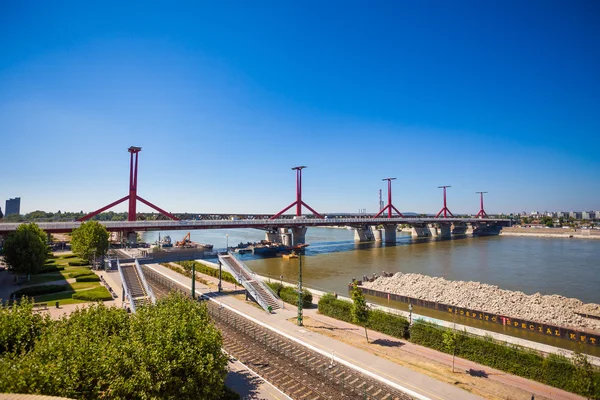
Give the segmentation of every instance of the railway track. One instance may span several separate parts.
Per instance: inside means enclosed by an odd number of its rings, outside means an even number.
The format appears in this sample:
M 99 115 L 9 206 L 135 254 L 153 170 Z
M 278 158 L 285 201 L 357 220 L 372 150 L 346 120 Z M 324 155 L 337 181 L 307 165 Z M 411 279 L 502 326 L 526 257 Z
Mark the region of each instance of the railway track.
M 309 349 L 249 320 L 238 314 L 211 301 L 207 301 L 207 308 L 215 324 L 222 332 L 224 350 L 230 355 L 243 363 L 293 399 L 312 400 L 339 399 L 402 400 L 411 399 L 411 397 L 370 377 L 364 375 L 344 365 L 334 363 L 331 359 Z M 175 283 L 155 273 L 145 273 L 146 277 L 156 296 L 163 297 L 171 290 L 185 291 Z

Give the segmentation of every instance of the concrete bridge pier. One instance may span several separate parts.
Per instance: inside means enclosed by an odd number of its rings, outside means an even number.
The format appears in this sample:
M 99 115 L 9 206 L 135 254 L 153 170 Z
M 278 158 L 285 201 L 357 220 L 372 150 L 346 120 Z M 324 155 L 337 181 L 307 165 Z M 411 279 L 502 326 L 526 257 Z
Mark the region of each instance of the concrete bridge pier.
M 354 232 L 354 240 L 358 242 L 366 242 L 373 241 L 375 240 L 373 232 L 370 225 L 363 225 L 361 226 L 355 227 Z
M 382 240 L 383 235 L 383 231 L 382 229 L 378 229 L 376 226 L 372 226 L 371 229 L 373 233 L 374 241 L 379 242 L 383 241 Z
M 134 232 L 127 232 L 126 235 L 127 241 L 130 243 L 137 243 L 137 234 L 134 230 Z
M 436 224 L 431 224 L 427 227 L 430 233 L 429 236 L 434 237 L 435 237 L 439 236 L 438 227 Z
M 502 226 L 497 225 L 493 224 L 481 223 L 476 223 L 474 224 L 473 225 L 473 235 L 480 236 L 490 236 L 499 235 L 502 228 Z
M 415 237 L 431 237 L 431 232 L 428 226 L 426 225 L 413 225 L 412 228 L 412 236 Z
M 385 239 L 384 237 L 385 243 L 391 244 L 389 243 L 396 243 L 397 239 L 396 233 L 397 225 L 395 224 L 385 224 L 384 227 L 385 235 Z
M 291 235 L 287 228 L 279 228 L 271 231 L 267 231 L 265 235 L 265 240 L 275 243 L 281 243 L 287 246 L 290 246 L 292 242 L 292 233 Z M 294 229 L 302 229 L 300 228 L 291 228 Z M 301 238 L 304 240 L 304 237 Z
M 439 226 L 440 231 L 439 232 L 439 236 L 446 239 L 449 238 L 451 238 L 451 224 L 449 223 L 440 223 Z
M 292 233 L 291 238 L 291 245 L 304 244 L 306 243 L 305 235 L 306 235 L 307 228 L 305 227 L 292 227 L 291 229 Z
M 451 234 L 454 235 L 465 235 L 467 231 L 468 227 L 469 226 L 465 223 L 454 223 L 452 229 Z

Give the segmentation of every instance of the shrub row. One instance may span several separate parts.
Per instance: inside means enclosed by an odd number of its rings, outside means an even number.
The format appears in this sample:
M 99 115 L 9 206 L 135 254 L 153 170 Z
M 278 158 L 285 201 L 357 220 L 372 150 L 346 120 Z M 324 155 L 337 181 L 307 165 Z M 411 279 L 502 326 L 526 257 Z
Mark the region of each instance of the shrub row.
M 87 290 L 83 290 L 78 292 L 73 293 L 72 298 L 81 300 L 90 301 L 106 301 L 114 299 L 106 288 L 102 286 L 96 288 Z
M 87 271 L 83 271 L 70 273 L 68 275 L 69 278 L 76 278 L 89 275 L 94 274 L 91 270 L 85 270 Z
M 80 276 L 76 278 L 76 282 L 98 282 L 100 281 L 100 277 L 93 273 L 91 274 Z
M 28 287 L 20 289 L 12 293 L 11 296 L 15 296 L 18 298 L 22 296 L 36 296 L 55 293 L 61 292 L 66 290 L 71 287 L 68 285 L 35 285 L 37 286 Z
M 298 299 L 298 294 L 294 287 L 285 286 L 278 282 L 266 282 L 267 285 L 285 302 L 292 305 L 297 305 Z M 312 307 L 313 303 L 312 304 L 313 297 L 311 292 L 306 289 L 303 289 L 303 307 L 308 308 Z
M 562 389 L 600 400 L 600 371 L 592 367 L 583 356 L 578 356 L 576 364 L 565 357 L 553 354 L 545 357 L 535 352 L 516 346 L 507 345 L 495 342 L 490 338 L 479 338 L 459 333 L 456 342 L 456 355 L 469 360 L 516 375 L 541 382 Z M 444 343 L 444 332 L 448 330 L 434 324 L 415 320 L 410 328 L 407 320 L 403 317 L 377 310 L 372 310 L 369 315 L 368 328 L 400 338 L 410 337 L 411 342 L 444 352 L 452 353 L 454 349 L 448 348 Z M 351 312 L 352 302 L 337 299 L 333 294 L 322 295 L 318 305 L 318 309 L 320 313 L 342 321 L 352 322 Z
M 401 316 L 384 312 L 380 310 L 370 310 L 369 317 L 367 324 L 367 328 L 371 329 L 399 338 L 407 338 L 409 333 L 409 323 L 407 319 Z M 327 294 L 322 296 L 318 304 L 318 309 L 320 313 L 337 319 L 352 323 L 351 308 L 352 310 L 352 303 L 348 301 L 337 299 L 333 294 Z
M 64 270 L 64 267 L 62 266 L 50 265 L 46 265 L 44 266 L 38 270 L 37 274 L 47 273 L 58 272 Z
M 569 391 L 593 398 L 600 398 L 600 371 L 594 370 L 590 365 L 583 365 L 577 366 L 565 357 L 553 354 L 545 357 L 533 351 L 516 346 L 501 344 L 493 341 L 489 338 L 479 338 L 459 333 L 456 348 L 456 355 L 463 358 L 513 374 Z M 411 342 L 451 354 L 452 350 L 444 346 L 443 335 L 448 329 L 429 323 L 416 320 L 410 330 L 410 338 Z M 579 363 L 585 364 L 581 356 Z
M 89 264 L 89 262 L 88 261 L 80 260 L 76 260 L 74 261 L 69 261 L 68 264 L 70 266 L 88 266 Z
M 181 261 L 176 263 L 180 265 L 187 271 L 191 272 L 193 263 L 195 267 L 196 272 L 218 278 L 219 274 L 219 270 L 208 266 L 204 264 L 194 261 Z M 237 280 L 233 275 L 226 271 L 222 269 L 222 280 L 230 283 L 239 284 Z
M 169 263 L 162 263 L 159 265 L 161 265 L 174 271 L 178 273 L 180 273 L 189 278 L 191 278 L 192 274 L 191 271 L 185 270 L 178 266 L 174 266 Z M 210 283 L 208 281 L 202 278 L 197 275 L 196 277 L 196 281 L 207 285 Z

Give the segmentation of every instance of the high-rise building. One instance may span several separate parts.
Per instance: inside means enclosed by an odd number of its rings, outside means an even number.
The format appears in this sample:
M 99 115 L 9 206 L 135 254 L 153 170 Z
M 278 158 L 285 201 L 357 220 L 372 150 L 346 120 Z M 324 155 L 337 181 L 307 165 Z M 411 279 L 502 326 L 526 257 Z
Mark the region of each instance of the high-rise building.
M 5 216 L 8 216 L 14 214 L 20 214 L 20 197 L 16 197 L 16 198 L 6 200 L 5 209 Z

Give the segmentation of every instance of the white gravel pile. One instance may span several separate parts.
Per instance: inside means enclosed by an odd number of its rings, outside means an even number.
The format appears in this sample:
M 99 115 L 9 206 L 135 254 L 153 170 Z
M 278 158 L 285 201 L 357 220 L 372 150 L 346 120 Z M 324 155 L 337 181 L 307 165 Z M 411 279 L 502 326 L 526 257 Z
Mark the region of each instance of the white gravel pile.
M 579 300 L 558 295 L 544 295 L 537 293 L 530 295 L 517 291 L 504 290 L 496 286 L 478 282 L 450 281 L 443 278 L 426 276 L 412 273 L 404 274 L 399 272 L 391 277 L 379 277 L 373 282 L 364 282 L 363 287 L 371 289 L 466 308 L 478 311 L 503 315 L 510 317 L 561 326 L 576 327 L 600 331 L 600 320 L 586 318 L 574 313 L 579 312 L 600 315 L 600 305 L 592 303 L 586 304 Z

